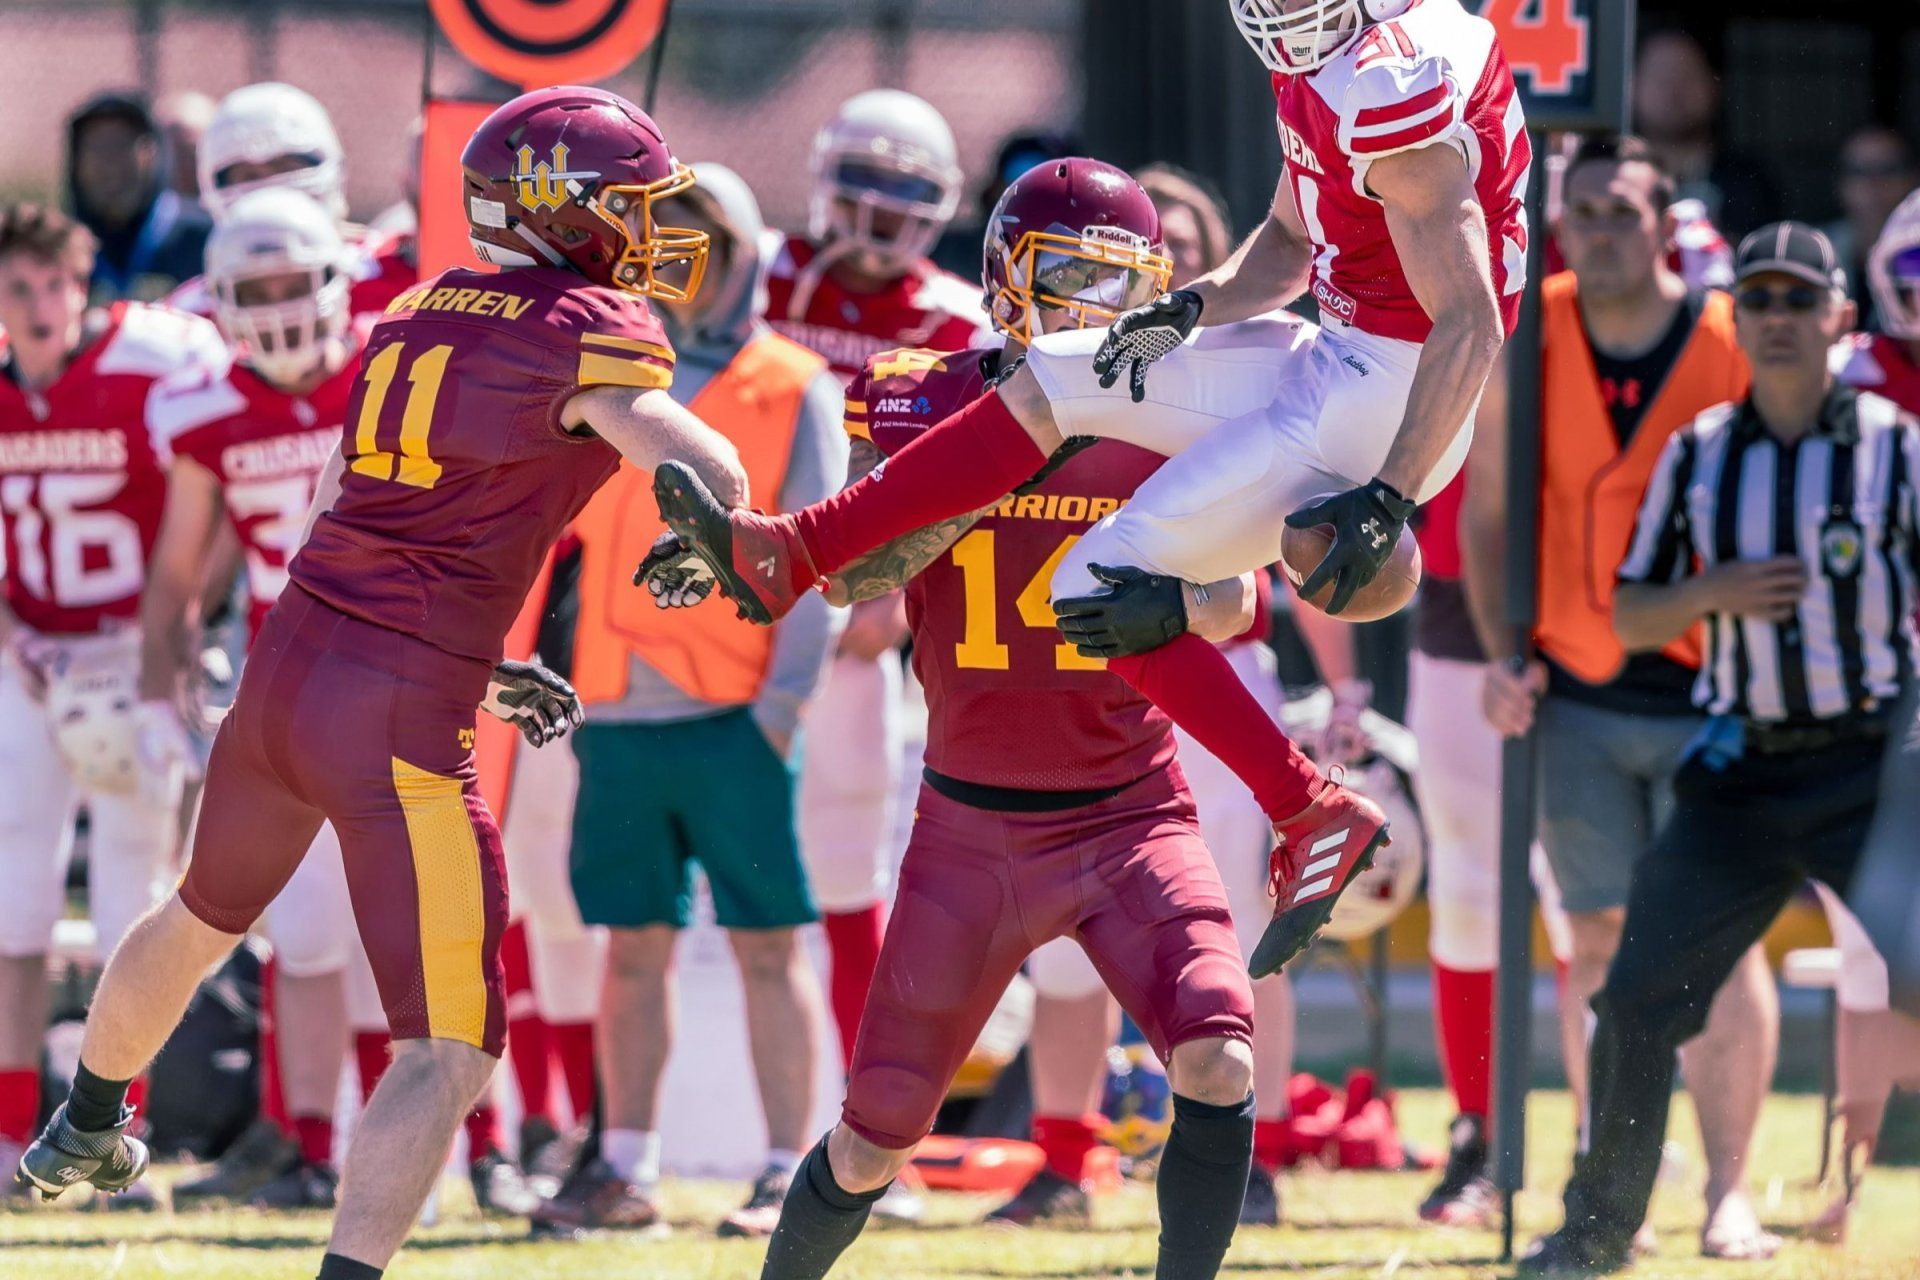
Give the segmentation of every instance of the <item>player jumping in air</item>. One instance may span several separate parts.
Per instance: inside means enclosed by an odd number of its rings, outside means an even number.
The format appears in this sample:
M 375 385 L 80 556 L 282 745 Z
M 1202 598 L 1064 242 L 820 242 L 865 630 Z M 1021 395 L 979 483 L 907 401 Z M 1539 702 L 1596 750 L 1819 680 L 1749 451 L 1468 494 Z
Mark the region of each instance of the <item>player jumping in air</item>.
M 72 1094 L 22 1160 L 20 1175 L 49 1197 L 83 1181 L 110 1192 L 141 1174 L 147 1152 L 127 1134 L 126 1083 L 162 1045 L 199 981 L 287 882 L 324 820 L 339 834 L 357 917 L 397 1044 L 393 1063 L 365 1110 L 350 1156 L 322 1280 L 368 1280 L 381 1274 L 433 1187 L 456 1127 L 493 1071 L 505 1025 L 498 946 L 507 908 L 496 823 L 476 790 L 474 714 L 484 701 L 529 725 L 534 740 L 556 735 L 579 710 L 563 681 L 522 664 L 500 665 L 502 641 L 557 533 L 624 458 L 647 470 L 674 456 L 694 465 L 735 502 L 747 498 L 734 448 L 669 398 L 673 354 L 645 298 L 686 296 L 699 286 L 706 237 L 654 224 L 654 202 L 692 184 L 652 121 L 629 102 L 599 90 L 555 87 L 505 104 L 478 129 L 463 154 L 465 202 L 475 251 L 501 274 L 453 269 L 401 296 L 371 332 L 337 456 L 322 479 L 313 531 L 290 566 L 290 583 L 259 633 L 234 706 L 215 740 L 192 861 L 178 892 L 139 922 L 110 962 L 93 1002 Z
M 764 1280 L 824 1277 L 929 1129 L 951 1081 L 1012 977 L 1034 949 L 1056 937 L 1075 937 L 1167 1065 L 1176 1117 L 1159 1169 L 1162 1277 L 1214 1277 L 1237 1224 L 1253 1144 L 1251 996 L 1223 885 L 1203 841 L 1166 716 L 1057 632 L 1045 592 L 1054 567 L 1088 529 L 1120 506 L 1165 459 L 1138 446 L 1104 441 L 1034 475 L 1015 496 L 900 537 L 845 565 L 829 580 L 829 598 L 855 602 L 906 587 L 916 669 L 929 695 L 927 766 L 885 944 L 862 1018 L 840 1125 L 808 1154 L 793 1179 L 763 1269 Z M 935 423 L 1011 375 L 1030 338 L 1043 331 L 1101 323 L 1165 285 L 1168 270 L 1153 203 L 1129 176 L 1095 160 L 1050 161 L 1014 182 L 989 220 L 985 270 L 992 316 L 1008 345 L 945 353 L 912 349 L 875 356 L 848 392 L 855 469 L 877 470 Z M 1246 629 L 1255 597 L 1250 575 L 1196 589 L 1160 579 L 1127 609 L 1107 609 L 1086 647 L 1106 647 L 1117 613 L 1213 641 Z
M 1333 526 L 1336 539 L 1301 595 L 1335 584 L 1328 611 L 1338 613 L 1392 556 L 1410 513 L 1455 475 L 1465 455 L 1472 411 L 1519 304 L 1526 246 L 1523 193 L 1531 159 L 1520 104 L 1493 28 L 1451 0 L 1229 0 L 1237 25 L 1274 73 L 1285 165 L 1271 215 L 1221 270 L 1119 317 L 1109 329 L 1042 336 L 1020 373 L 915 441 L 860 484 L 815 507 L 776 517 L 723 507 L 673 467 L 655 476 L 663 517 L 749 616 L 770 621 L 819 581 L 884 541 L 998 500 L 1074 436 L 1122 440 L 1171 458 L 1126 507 L 1103 520 L 1062 560 L 1049 585 L 1055 598 L 1085 595 L 1095 584 L 1091 565 L 1130 565 L 1184 581 L 1213 581 L 1279 560 L 1283 526 Z M 1108 668 L 1161 708 L 1245 780 L 1276 827 L 1276 917 L 1251 961 L 1255 973 L 1271 972 L 1305 945 L 1386 833 L 1379 809 L 1323 777 L 1246 691 L 1222 654 L 1196 636 L 1182 636 L 1150 653 L 1113 661 Z M 1320 328 L 1277 311 L 1310 286 L 1325 321 Z

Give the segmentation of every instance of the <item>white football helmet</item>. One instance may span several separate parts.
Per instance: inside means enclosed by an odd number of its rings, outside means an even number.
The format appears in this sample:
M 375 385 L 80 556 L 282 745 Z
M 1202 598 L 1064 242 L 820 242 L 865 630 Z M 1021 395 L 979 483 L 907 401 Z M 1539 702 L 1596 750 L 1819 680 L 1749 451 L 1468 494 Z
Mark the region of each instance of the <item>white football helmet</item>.
M 239 197 L 253 190 L 272 187 L 290 187 L 307 193 L 336 219 L 346 215 L 343 151 L 332 121 L 320 103 L 306 92 L 282 82 L 262 82 L 238 88 L 223 99 L 197 147 L 197 167 L 201 201 L 216 221 L 221 220 Z M 306 162 L 285 172 L 249 180 L 237 180 L 226 172 L 236 164 L 267 164 L 290 156 Z
M 1385 812 L 1391 824 L 1392 842 L 1375 853 L 1371 868 L 1358 874 L 1341 894 L 1321 936 L 1348 943 L 1364 940 L 1392 923 L 1419 895 L 1425 871 L 1425 832 L 1408 780 L 1417 767 L 1418 749 L 1410 730 L 1369 709 L 1361 713 L 1358 725 L 1368 744 L 1368 752 L 1357 764 L 1347 767 L 1344 785 L 1376 802 Z M 1323 689 L 1308 697 L 1289 701 L 1282 709 L 1282 722 L 1289 735 L 1310 742 L 1326 725 L 1334 707 L 1331 692 Z
M 1869 254 L 1867 271 L 1881 332 L 1909 341 L 1920 340 L 1920 190 L 1907 196 L 1891 215 Z
M 1411 0 L 1229 0 L 1236 26 L 1267 67 L 1276 73 L 1290 75 L 1311 71 L 1336 57 L 1367 24 L 1400 16 L 1410 5 Z
M 905 264 L 925 256 L 957 212 L 964 180 L 952 131 L 940 113 L 923 99 L 899 90 L 874 90 L 851 97 L 815 137 L 811 159 L 810 236 L 838 251 L 868 249 Z M 897 215 L 898 227 L 876 225 L 880 213 Z
M 263 377 L 276 384 L 296 384 L 309 375 L 323 356 L 327 345 L 344 337 L 350 322 L 348 252 L 335 220 L 306 194 L 284 186 L 251 191 L 235 201 L 209 238 L 205 255 L 206 282 L 214 301 L 215 317 L 228 339 Z M 243 287 L 249 282 L 304 273 L 308 283 L 303 291 L 273 302 L 243 297 Z
M 91 642 L 63 647 L 48 667 L 46 706 L 57 746 L 75 780 L 89 792 L 123 796 L 134 795 L 140 788 L 137 668 L 139 651 L 124 644 Z

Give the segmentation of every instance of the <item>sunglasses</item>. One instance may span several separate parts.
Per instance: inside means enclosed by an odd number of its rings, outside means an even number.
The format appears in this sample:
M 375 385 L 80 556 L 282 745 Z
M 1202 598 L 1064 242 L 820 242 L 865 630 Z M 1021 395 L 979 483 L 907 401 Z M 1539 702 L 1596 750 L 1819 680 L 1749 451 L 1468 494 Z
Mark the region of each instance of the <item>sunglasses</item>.
M 1736 296 L 1736 303 L 1740 310 L 1756 315 L 1769 313 L 1781 309 L 1796 314 L 1810 314 L 1819 309 L 1827 300 L 1827 292 L 1808 285 L 1795 285 L 1782 289 L 1755 287 L 1740 290 Z

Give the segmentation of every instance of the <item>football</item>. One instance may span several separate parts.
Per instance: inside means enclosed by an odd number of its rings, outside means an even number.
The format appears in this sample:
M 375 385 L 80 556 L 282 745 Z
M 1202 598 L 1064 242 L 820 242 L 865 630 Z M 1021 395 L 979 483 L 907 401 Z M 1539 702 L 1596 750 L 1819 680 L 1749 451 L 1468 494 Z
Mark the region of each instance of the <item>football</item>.
M 1410 601 L 1421 578 L 1421 558 L 1414 532 L 1404 529 L 1392 556 L 1373 579 L 1357 591 L 1345 610 L 1338 615 L 1342 620 L 1357 622 L 1375 621 L 1396 613 Z M 1324 525 L 1307 528 L 1285 527 L 1281 548 L 1281 566 L 1295 591 L 1322 562 L 1332 542 L 1333 526 Z M 1334 591 L 1331 581 L 1306 602 L 1324 610 Z

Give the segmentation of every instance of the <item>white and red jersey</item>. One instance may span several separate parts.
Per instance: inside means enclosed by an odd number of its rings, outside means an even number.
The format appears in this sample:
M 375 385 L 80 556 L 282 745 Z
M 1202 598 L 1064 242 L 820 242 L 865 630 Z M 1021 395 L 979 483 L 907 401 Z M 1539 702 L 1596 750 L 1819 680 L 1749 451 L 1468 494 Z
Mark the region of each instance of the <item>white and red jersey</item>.
M 1492 24 L 1467 13 L 1456 0 L 1416 0 L 1400 18 L 1371 25 L 1339 55 L 1308 74 L 1274 76 L 1287 189 L 1315 248 L 1311 290 L 1324 315 L 1376 336 L 1422 343 L 1432 323 L 1408 284 L 1381 205 L 1366 189 L 1367 169 L 1378 158 L 1429 145 L 1455 145 L 1465 158 L 1486 219 L 1494 283 L 1507 333 L 1514 327 L 1524 286 L 1527 237 L 1525 194 L 1532 159 L 1521 102 Z
M 1910 413 L 1920 414 L 1920 363 L 1915 360 L 1916 347 L 1893 337 L 1876 333 L 1855 333 L 1843 338 L 1830 352 L 1830 367 L 1836 378 L 1845 385 L 1872 391 L 1892 401 Z
M 205 320 L 138 303 L 120 303 L 92 321 L 94 335 L 52 384 L 33 393 L 22 388 L 8 363 L 0 374 L 0 524 L 4 524 L 5 602 L 24 625 L 47 635 L 97 634 L 109 620 L 136 619 L 147 566 L 158 532 L 166 494 L 167 444 L 150 419 L 151 396 L 158 382 L 185 377 L 219 377 L 229 360 L 217 330 Z
M 796 288 L 819 249 L 803 237 L 790 236 L 780 239 L 769 255 L 766 319 L 775 330 L 826 358 L 843 383 L 850 383 L 870 358 L 889 350 L 926 348 L 948 351 L 998 345 L 990 330 L 980 287 L 924 261 L 876 294 L 847 292 L 827 274 L 821 274 L 799 317 L 792 314 Z
M 156 390 L 149 412 L 155 431 L 169 441 L 173 457 L 188 459 L 208 470 L 221 483 L 224 509 L 245 553 L 251 638 L 289 581 L 288 567 L 298 545 L 322 470 L 342 439 L 347 407 L 361 364 L 357 334 L 354 354 L 341 370 L 312 390 L 295 396 L 272 385 L 244 364 L 234 364 L 224 376 L 172 380 Z
M 349 310 L 353 316 L 380 315 L 396 297 L 419 282 L 414 237 L 409 233 L 368 233 L 351 243 L 347 269 L 350 277 Z M 213 319 L 214 299 L 204 276 L 198 276 L 184 282 L 163 300 L 166 307 Z

